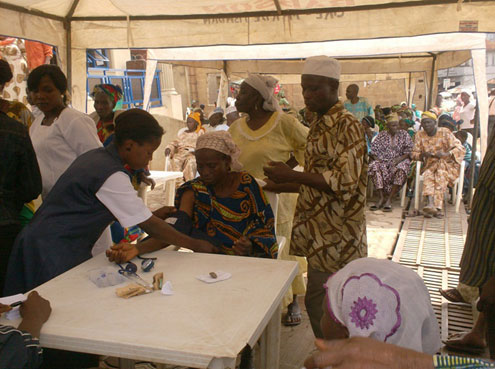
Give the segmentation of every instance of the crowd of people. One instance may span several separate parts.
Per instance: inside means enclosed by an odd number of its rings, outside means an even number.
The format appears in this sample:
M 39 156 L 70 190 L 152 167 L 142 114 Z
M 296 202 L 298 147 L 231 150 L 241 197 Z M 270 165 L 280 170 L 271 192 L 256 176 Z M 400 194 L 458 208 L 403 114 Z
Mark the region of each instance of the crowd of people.
M 355 84 L 347 87 L 345 102 L 339 100 L 340 63 L 326 55 L 307 58 L 300 78 L 305 106 L 304 116 L 283 111 L 274 92 L 277 81 L 272 77 L 252 74 L 242 82 L 233 107 L 217 108 L 205 119 L 204 109 L 196 101 L 188 111 L 185 127 L 160 155 L 165 155 L 184 177 L 178 184 L 175 205 L 151 212 L 136 194 L 136 183 L 150 183 L 147 166 L 161 143 L 164 130 L 152 115 L 141 109 L 115 110 L 123 92 L 115 85 L 97 85 L 92 93 L 96 112 L 89 116 L 68 106 L 66 77 L 56 65 L 38 65 L 28 76 L 28 96 L 41 112 L 28 128 L 19 116 L 8 116 L 9 103 L 1 101 L 0 126 L 0 288 L 4 295 L 25 293 L 104 251 L 110 261 L 123 262 L 172 244 L 199 252 L 274 259 L 278 257 L 277 234 L 289 241 L 279 256 L 299 262 L 299 273 L 285 299 L 284 325 L 301 324 L 301 310 L 296 297 L 302 294 L 319 351 L 306 360 L 306 368 L 403 368 L 407 359 L 409 368 L 455 368 L 460 361 L 464 368 L 493 367 L 489 362 L 436 355 L 441 346 L 439 329 L 425 284 L 416 273 L 392 261 L 367 258 L 366 215 L 368 180 L 372 181 L 380 198 L 370 209 L 391 211 L 394 197 L 410 178 L 413 161 L 422 161 L 426 217 L 443 217 L 443 199 L 448 186 L 455 180 L 467 150 L 450 129 L 439 126 L 437 111 L 418 113 L 404 103 L 396 107 L 372 109 Z M 493 332 L 495 297 L 494 230 L 483 226 L 495 210 L 493 205 L 494 141 L 480 171 L 460 279 L 473 288 L 481 288 L 480 308 L 492 358 L 495 354 Z M 50 313 L 50 304 L 33 291 L 20 309 L 24 319 L 17 329 L 0 326 L 0 368 L 38 366 L 41 352 L 37 338 Z M 97 356 L 45 349 L 43 365 L 48 369 L 98 366 Z M 23 207 L 41 194 L 42 204 L 25 226 L 21 221 Z M 253 351 L 248 345 L 242 352 L 240 369 L 253 369 Z M 0 88 L 12 78 L 10 66 L 0 60 Z M 279 209 L 272 209 L 264 191 L 280 193 Z M 136 235 L 144 231 L 150 236 L 136 243 Z M 0 304 L 0 312 L 11 308 Z M 307 286 L 303 276 L 307 269 Z

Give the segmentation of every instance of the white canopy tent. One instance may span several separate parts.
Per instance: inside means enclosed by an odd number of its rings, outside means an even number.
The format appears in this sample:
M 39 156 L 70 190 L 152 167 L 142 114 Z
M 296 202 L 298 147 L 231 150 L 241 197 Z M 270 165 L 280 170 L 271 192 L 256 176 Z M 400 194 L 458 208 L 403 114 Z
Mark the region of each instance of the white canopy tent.
M 247 46 L 245 53 L 252 53 L 249 59 L 266 59 L 260 56 L 276 50 L 269 55 L 276 59 L 302 58 L 316 54 L 327 54 L 346 58 L 365 55 L 397 55 L 396 48 L 400 48 L 402 54 L 467 50 L 472 55 L 481 116 L 485 116 L 487 105 L 484 54 L 480 39 L 473 44 L 452 48 L 449 42 L 461 43 L 469 35 L 448 33 L 470 32 L 473 37 L 478 33 L 495 32 L 495 2 L 486 0 L 229 0 L 149 0 L 140 2 L 135 0 L 0 0 L 0 34 L 41 41 L 58 47 L 61 59 L 71 81 L 73 104 L 76 108 L 84 109 L 86 94 L 86 48 L 179 48 L 174 51 L 183 52 L 183 47 L 222 45 L 217 47 Z M 424 44 L 418 48 L 403 36 L 446 34 L 447 42 L 433 45 L 429 51 Z M 343 71 L 354 70 L 358 73 L 371 73 L 377 60 L 366 63 L 362 60 L 348 60 Z M 406 63 L 419 62 L 420 58 L 396 58 L 388 64 L 391 70 L 402 70 Z M 431 57 L 422 70 L 440 69 L 440 60 L 450 58 L 448 53 Z M 211 49 L 227 58 L 217 56 L 216 59 L 240 59 L 231 52 L 230 56 Z M 267 65 L 260 60 L 255 63 L 249 62 L 249 68 Z M 346 48 L 344 39 L 359 43 Z M 482 124 L 482 137 L 486 137 L 486 124 Z M 398 38 L 392 45 L 389 38 Z M 323 48 L 309 50 L 318 45 Z M 438 65 L 432 68 L 432 60 Z M 486 141 L 481 149 L 486 150 Z M 331 41 L 338 43 L 325 44 Z

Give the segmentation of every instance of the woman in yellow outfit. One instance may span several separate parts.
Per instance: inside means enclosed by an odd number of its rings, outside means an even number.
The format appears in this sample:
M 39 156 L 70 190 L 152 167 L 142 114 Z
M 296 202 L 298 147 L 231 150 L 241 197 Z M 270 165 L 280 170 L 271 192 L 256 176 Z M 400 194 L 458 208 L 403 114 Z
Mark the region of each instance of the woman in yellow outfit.
M 234 141 L 242 151 L 239 160 L 243 165 L 245 170 L 255 177 L 261 179 L 265 178 L 262 168 L 272 161 L 278 161 L 285 162 L 292 167 L 299 165 L 304 166 L 304 153 L 308 128 L 303 125 L 295 118 L 282 112 L 274 95 L 274 90 L 277 80 L 271 77 L 251 74 L 241 85 L 239 94 L 236 101 L 237 110 L 248 115 L 235 121 L 230 127 L 229 131 Z M 287 242 L 281 254 L 282 259 L 299 261 L 299 273 L 296 277 L 284 300 L 284 305 L 289 309 L 284 319 L 284 325 L 298 325 L 301 321 L 301 311 L 296 299 L 297 295 L 304 295 L 306 291 L 303 275 L 307 268 L 306 259 L 289 255 L 292 224 L 298 194 L 282 193 L 280 197 L 277 219 L 277 234 L 286 238 Z M 272 191 L 271 183 L 269 182 L 263 189 Z

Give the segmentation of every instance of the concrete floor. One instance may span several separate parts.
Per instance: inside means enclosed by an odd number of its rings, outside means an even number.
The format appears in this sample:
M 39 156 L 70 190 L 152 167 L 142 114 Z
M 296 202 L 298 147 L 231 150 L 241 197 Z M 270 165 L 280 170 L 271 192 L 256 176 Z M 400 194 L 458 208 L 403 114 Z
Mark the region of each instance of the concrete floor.
M 373 212 L 367 210 L 366 214 L 368 243 L 368 252 L 369 256 L 379 258 L 386 258 L 393 253 L 393 251 L 401 225 L 402 215 L 402 208 L 397 200 L 393 205 L 393 212 L 385 213 L 380 210 Z M 301 324 L 294 327 L 286 327 L 282 325 L 281 340 L 281 352 L 280 369 L 299 369 L 303 366 L 304 360 L 314 351 L 314 338 L 304 304 L 304 296 L 298 298 L 303 311 Z M 148 192 L 148 206 L 152 211 L 164 205 L 162 200 L 163 196 L 161 189 Z

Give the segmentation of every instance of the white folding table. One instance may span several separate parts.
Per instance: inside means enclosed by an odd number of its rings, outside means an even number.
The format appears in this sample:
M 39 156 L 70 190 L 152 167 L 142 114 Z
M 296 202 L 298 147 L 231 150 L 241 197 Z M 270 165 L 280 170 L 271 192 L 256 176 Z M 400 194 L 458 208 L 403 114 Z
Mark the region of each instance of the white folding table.
M 35 289 L 51 302 L 52 310 L 51 317 L 43 327 L 40 339 L 42 346 L 52 348 L 75 351 L 198 368 L 223 369 L 234 369 L 236 357 L 246 344 L 252 347 L 260 340 L 261 369 L 275 369 L 279 367 L 281 301 L 297 272 L 297 262 L 256 258 L 194 253 L 186 253 L 163 250 L 150 254 L 158 257 L 155 268 L 149 273 L 138 273 L 150 282 L 154 273 L 163 271 L 165 279 L 172 281 L 174 296 L 161 295 L 160 291 L 127 299 L 116 297 L 115 287 L 99 288 L 88 279 L 88 271 L 110 265 L 118 268 L 101 254 Z M 207 274 L 213 271 L 224 271 L 233 274 L 229 280 L 208 284 L 196 279 L 196 275 Z M 3 319 L 1 324 L 18 324 Z
M 176 180 L 183 177 L 183 172 L 167 171 L 150 171 L 150 177 L 156 182 L 155 189 L 156 190 L 163 185 L 163 189 L 162 190 L 164 194 L 163 204 L 170 206 L 174 205 L 175 192 L 176 186 Z M 143 183 L 142 183 L 140 187 L 138 192 L 138 196 L 141 197 L 144 203 L 147 204 L 147 192 L 151 188 Z

